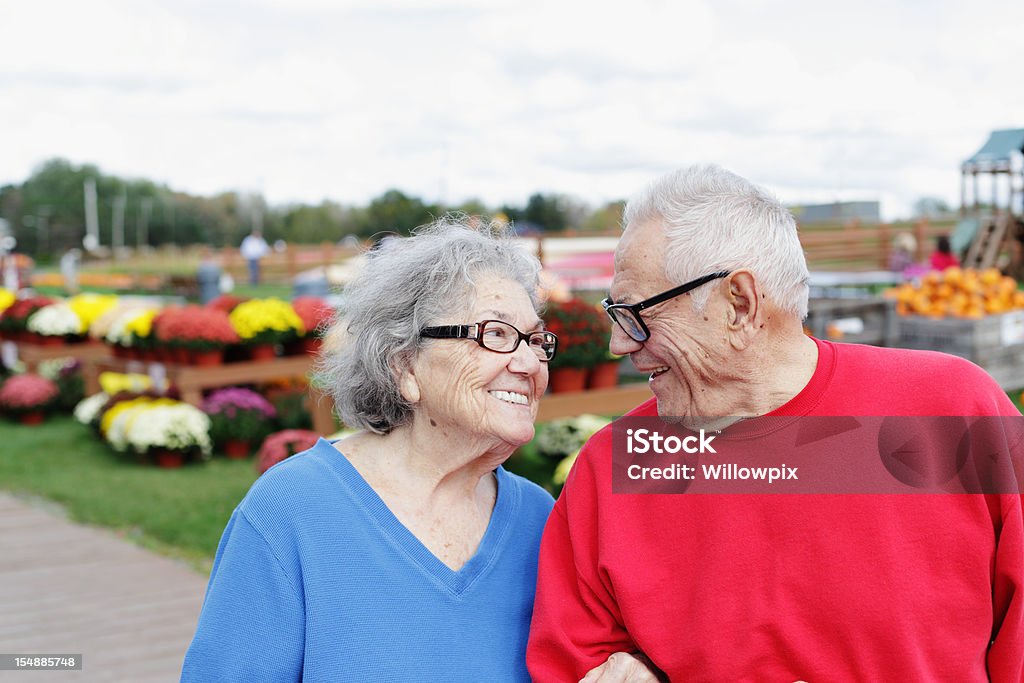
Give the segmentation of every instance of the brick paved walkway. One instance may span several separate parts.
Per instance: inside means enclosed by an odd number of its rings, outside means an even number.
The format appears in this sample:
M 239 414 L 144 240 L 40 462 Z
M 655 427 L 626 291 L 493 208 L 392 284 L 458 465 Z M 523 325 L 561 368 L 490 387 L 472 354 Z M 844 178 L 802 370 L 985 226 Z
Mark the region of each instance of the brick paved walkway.
M 207 579 L 182 564 L 146 551 L 105 531 L 72 523 L 55 512 L 0 491 L 0 653 L 83 654 L 83 671 L 26 672 L 0 671 L 0 681 L 111 681 L 136 683 L 178 681 L 183 656 L 193 634 Z

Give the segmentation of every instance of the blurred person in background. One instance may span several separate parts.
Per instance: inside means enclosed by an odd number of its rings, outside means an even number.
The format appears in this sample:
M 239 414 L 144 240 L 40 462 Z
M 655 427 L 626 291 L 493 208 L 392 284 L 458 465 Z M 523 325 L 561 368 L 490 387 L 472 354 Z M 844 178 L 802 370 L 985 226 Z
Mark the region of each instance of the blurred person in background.
M 247 262 L 249 277 L 249 283 L 257 286 L 260 282 L 260 262 L 270 251 L 270 247 L 264 239 L 260 230 L 255 229 L 244 238 L 240 246 L 240 253 L 243 259 Z
M 930 257 L 930 265 L 933 270 L 942 271 L 949 267 L 959 266 L 960 262 L 958 258 L 952 251 L 949 237 L 945 235 L 939 235 L 936 240 L 936 246 L 935 250 Z

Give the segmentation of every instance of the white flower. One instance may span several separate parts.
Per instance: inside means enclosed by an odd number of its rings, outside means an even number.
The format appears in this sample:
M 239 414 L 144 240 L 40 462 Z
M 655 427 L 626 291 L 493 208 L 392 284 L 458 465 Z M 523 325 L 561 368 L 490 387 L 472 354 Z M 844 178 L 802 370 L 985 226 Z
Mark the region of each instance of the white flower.
M 37 367 L 37 374 L 52 381 L 57 381 L 65 367 L 75 362 L 75 358 L 71 356 L 55 358 L 40 361 Z
M 28 330 L 37 334 L 48 336 L 60 336 L 81 334 L 85 329 L 78 315 L 65 303 L 59 302 L 42 307 L 28 318 L 26 326 Z
M 536 438 L 536 447 L 541 454 L 550 457 L 564 456 L 579 450 L 589 437 L 611 422 L 606 418 L 590 414 L 584 414 L 577 417 L 554 420 L 542 426 Z
M 98 417 L 99 412 L 109 399 L 109 395 L 103 392 L 99 392 L 91 396 L 85 398 L 80 401 L 75 408 L 73 413 L 76 420 L 82 424 L 89 425 Z
M 198 447 L 204 456 L 209 456 L 212 452 L 212 445 L 209 434 L 210 426 L 209 417 L 199 409 L 186 403 L 177 402 L 170 405 L 160 405 L 148 408 L 140 420 L 138 416 L 127 423 L 126 442 L 140 454 L 153 447 L 159 447 L 182 451 Z
M 138 318 L 146 313 L 148 309 L 136 305 L 122 309 L 110 323 L 106 333 L 104 336 L 104 340 L 109 343 L 122 346 L 131 346 L 132 342 L 134 338 L 131 331 L 127 329 L 128 325 Z
M 153 409 L 150 402 L 137 404 L 124 409 L 117 413 L 106 432 L 106 439 L 114 449 L 120 452 L 127 450 L 128 445 L 128 433 L 140 415 Z M 141 420 L 140 424 L 148 422 L 148 418 Z

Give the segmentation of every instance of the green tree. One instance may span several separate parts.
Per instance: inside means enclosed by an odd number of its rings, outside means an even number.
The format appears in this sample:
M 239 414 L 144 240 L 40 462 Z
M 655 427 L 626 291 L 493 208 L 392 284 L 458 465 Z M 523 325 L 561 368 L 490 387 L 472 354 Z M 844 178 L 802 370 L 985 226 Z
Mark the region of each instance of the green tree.
M 408 235 L 413 228 L 431 222 L 440 212 L 438 206 L 426 204 L 417 197 L 411 197 L 396 189 L 390 189 L 372 200 L 364 210 L 357 212 L 355 223 L 357 234 L 362 237 L 370 237 L 378 233 L 391 232 Z
M 587 231 L 607 233 L 614 233 L 620 230 L 622 226 L 622 218 L 625 205 L 625 201 L 621 200 L 617 200 L 608 203 L 589 214 L 584 220 L 581 227 L 582 230 Z

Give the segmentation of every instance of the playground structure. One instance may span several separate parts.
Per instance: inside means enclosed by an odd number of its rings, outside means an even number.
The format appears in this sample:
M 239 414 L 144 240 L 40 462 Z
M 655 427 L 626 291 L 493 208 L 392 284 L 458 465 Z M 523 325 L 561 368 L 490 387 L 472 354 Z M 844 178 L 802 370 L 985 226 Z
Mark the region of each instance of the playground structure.
M 962 265 L 980 269 L 996 267 L 1020 281 L 1024 278 L 1024 187 L 1024 128 L 992 131 L 988 140 L 975 154 L 961 164 L 961 221 L 952 237 L 954 250 L 963 252 Z M 979 176 L 989 176 L 991 180 L 991 196 L 988 202 L 982 203 Z M 971 203 L 968 202 L 968 177 L 971 178 Z

